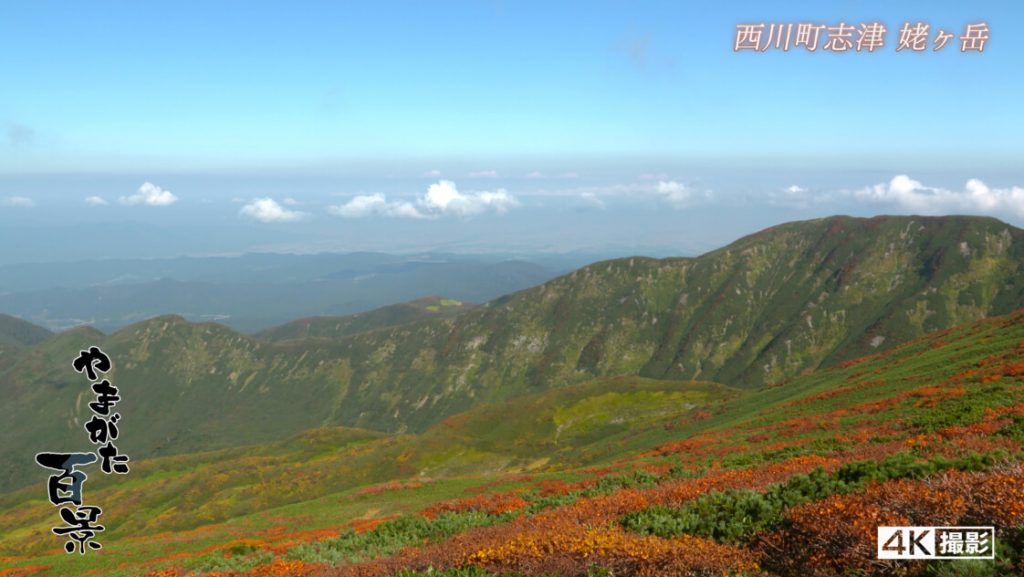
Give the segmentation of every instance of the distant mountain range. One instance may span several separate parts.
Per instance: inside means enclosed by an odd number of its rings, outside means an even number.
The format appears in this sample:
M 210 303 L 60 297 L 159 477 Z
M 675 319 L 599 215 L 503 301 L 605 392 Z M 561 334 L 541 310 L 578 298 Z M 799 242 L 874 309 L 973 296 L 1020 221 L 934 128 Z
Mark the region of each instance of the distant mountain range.
M 73 329 L 18 352 L 0 354 L 0 385 L 6 398 L 0 413 L 9 430 L 0 459 L 17 464 L 0 473 L 0 488 L 12 488 L 34 479 L 31 458 L 36 451 L 82 447 L 85 381 L 69 367 L 74 354 L 86 345 L 100 345 L 115 361 L 111 379 L 122 388 L 123 451 L 138 458 L 266 442 L 318 426 L 350 426 L 389 432 L 422 431 L 446 417 L 472 407 L 607 376 L 630 375 L 659 379 L 714 381 L 742 389 L 780 383 L 804 373 L 894 346 L 929 332 L 1024 307 L 1024 232 L 994 219 L 966 217 L 881 217 L 869 219 L 837 217 L 776 226 L 697 258 L 652 259 L 636 257 L 596 263 L 535 287 L 462 311 L 439 300 L 347 319 L 308 319 L 266 331 L 255 339 L 214 323 L 191 323 L 175 315 L 146 320 L 106 336 L 90 328 Z
M 215 321 L 244 332 L 257 331 L 304 316 L 353 314 L 434 294 L 475 304 L 539 284 L 589 261 L 578 255 L 535 255 L 528 261 L 508 255 L 474 255 L 434 254 L 394 255 L 378 253 L 308 254 L 248 254 L 240 256 L 162 259 L 97 260 L 68 263 L 43 263 L 0 266 L 0 310 L 57 331 L 86 324 L 107 333 L 161 314 L 174 313 L 193 321 Z

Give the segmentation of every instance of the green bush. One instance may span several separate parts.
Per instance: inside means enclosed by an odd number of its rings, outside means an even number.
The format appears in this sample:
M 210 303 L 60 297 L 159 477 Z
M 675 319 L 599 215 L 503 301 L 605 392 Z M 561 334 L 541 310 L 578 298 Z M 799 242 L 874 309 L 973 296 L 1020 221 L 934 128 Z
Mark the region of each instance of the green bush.
M 493 516 L 480 511 L 442 513 L 432 520 L 412 514 L 382 523 L 372 530 L 359 534 L 350 528 L 336 538 L 297 546 L 288 552 L 287 557 L 305 561 L 332 564 L 358 561 L 392 554 L 407 546 L 421 543 L 425 540 L 432 542 L 440 541 L 452 535 L 474 527 L 487 526 L 505 520 L 503 516 Z
M 782 522 L 787 509 L 797 505 L 823 499 L 831 495 L 848 493 L 864 487 L 867 483 L 897 479 L 922 478 L 942 470 L 955 469 L 967 471 L 982 471 L 1009 457 L 1005 450 L 985 454 L 976 454 L 955 460 L 937 457 L 924 461 L 916 460 L 911 453 L 898 453 L 881 462 L 861 461 L 844 465 L 831 474 L 819 468 L 808 474 L 794 475 L 786 483 L 770 485 L 763 493 L 749 490 L 735 490 L 706 493 L 678 508 L 653 507 L 625 515 L 619 521 L 627 530 L 667 538 L 687 534 L 710 538 L 723 543 L 737 544 L 749 541 L 754 535 L 776 527 Z
M 983 387 L 968 394 L 944 400 L 938 405 L 920 413 L 913 418 L 911 423 L 926 433 L 952 426 L 967 425 L 983 421 L 987 409 L 1005 406 L 1016 402 L 1018 397 L 1017 391 L 1009 383 L 997 382 Z

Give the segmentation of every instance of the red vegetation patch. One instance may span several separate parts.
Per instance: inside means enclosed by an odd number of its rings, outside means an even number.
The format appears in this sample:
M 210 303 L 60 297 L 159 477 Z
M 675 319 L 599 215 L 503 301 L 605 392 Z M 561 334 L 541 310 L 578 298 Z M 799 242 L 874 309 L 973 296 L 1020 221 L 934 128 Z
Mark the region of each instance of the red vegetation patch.
M 466 492 L 471 493 L 481 493 L 494 487 L 501 485 L 512 483 L 523 483 L 533 481 L 534 477 L 528 474 L 521 474 L 500 478 L 472 487 L 465 489 Z
M 896 481 L 873 485 L 863 492 L 833 497 L 796 507 L 788 513 L 782 529 L 763 538 L 760 546 L 763 566 L 781 573 L 807 575 L 811 577 L 839 577 L 851 574 L 885 574 L 918 575 L 923 569 L 923 565 L 881 562 L 875 559 L 877 527 L 881 525 L 995 525 L 1001 529 L 1024 523 L 1024 469 L 1017 465 L 1010 469 L 989 473 L 949 473 L 933 479 Z
M 362 533 L 376 529 L 377 526 L 384 522 L 398 518 L 400 515 L 390 515 L 382 517 L 367 519 L 356 519 L 351 522 L 351 528 L 358 533 Z
M 50 566 L 38 564 L 25 565 L 26 566 L 3 569 L 0 569 L 0 577 L 33 577 L 39 575 L 49 575 Z
M 432 519 L 443 512 L 456 512 L 479 511 L 495 515 L 517 510 L 525 507 L 529 504 L 517 494 L 509 492 L 486 495 L 477 495 L 460 499 L 445 501 L 435 504 L 420 512 L 422 516 Z
M 269 564 L 257 567 L 244 573 L 245 577 L 309 577 L 322 567 L 317 564 L 310 564 L 297 560 L 276 559 Z M 176 569 L 166 569 L 145 574 L 145 577 L 194 577 L 195 573 L 184 573 Z M 202 577 L 241 577 L 238 572 L 211 572 L 202 574 Z
M 520 533 L 498 546 L 481 548 L 463 559 L 462 565 L 478 565 L 499 573 L 512 571 L 530 574 L 584 575 L 592 564 L 596 563 L 615 574 L 646 576 L 704 575 L 760 572 L 754 556 L 749 552 L 696 537 L 686 536 L 668 540 L 655 537 L 628 534 L 618 527 L 589 528 L 576 525 L 568 525 L 558 530 L 544 530 Z
M 570 483 L 560 479 L 546 479 L 537 484 L 538 493 L 540 497 L 559 496 L 568 494 L 577 491 L 581 491 L 596 484 L 596 480 L 591 479 Z
M 396 491 L 420 488 L 426 484 L 431 482 L 430 480 L 420 481 L 416 480 L 396 481 L 392 480 L 387 482 L 369 486 L 358 490 L 355 494 L 361 496 L 378 494 Z
M 761 489 L 799 473 L 806 473 L 818 467 L 833 470 L 841 464 L 840 459 L 812 456 L 803 456 L 754 469 L 713 470 L 702 478 L 671 481 L 644 489 L 624 488 L 610 494 L 580 499 L 574 503 L 544 511 L 535 515 L 518 517 L 505 524 L 473 529 L 454 536 L 444 543 L 405 550 L 394 557 L 332 569 L 325 569 L 317 575 L 366 577 L 392 574 L 401 569 L 424 570 L 429 567 L 441 570 L 471 564 L 481 565 L 497 571 L 521 571 L 528 576 L 550 572 L 561 575 L 581 575 L 591 563 L 615 569 L 617 573 L 648 576 L 713 575 L 745 570 L 757 574 L 755 559 L 750 552 L 691 537 L 669 540 L 623 533 L 614 522 L 624 514 L 656 505 L 677 506 L 708 491 L 735 488 Z

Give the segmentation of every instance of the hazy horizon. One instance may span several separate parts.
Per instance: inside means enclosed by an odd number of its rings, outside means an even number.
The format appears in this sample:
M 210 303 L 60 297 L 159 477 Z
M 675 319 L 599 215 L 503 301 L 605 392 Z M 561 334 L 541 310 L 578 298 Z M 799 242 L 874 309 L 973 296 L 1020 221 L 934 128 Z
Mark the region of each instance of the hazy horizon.
M 452 3 L 429 6 L 401 3 L 330 3 L 309 0 L 282 9 L 269 2 L 247 2 L 245 11 L 202 4 L 116 2 L 98 7 L 55 2 L 45 11 L 27 5 L 6 7 L 0 35 L 0 71 L 7 80 L 0 104 L 0 246 L 0 264 L 107 258 L 196 256 L 263 251 L 306 253 L 355 251 L 544 254 L 580 251 L 608 255 L 696 255 L 777 223 L 842 214 L 979 214 L 1024 226 L 1024 121 L 1018 103 L 1024 80 L 1016 71 L 1024 39 L 1012 30 L 1023 9 L 1007 2 L 944 6 L 923 2 L 786 3 L 785 8 L 747 1 L 702 8 L 666 2 Z M 737 24 L 748 22 L 883 23 L 887 45 L 873 52 L 736 51 Z M 921 22 L 954 35 L 944 50 L 896 50 L 901 25 Z M 960 35 L 977 21 L 992 29 L 984 52 L 962 51 Z

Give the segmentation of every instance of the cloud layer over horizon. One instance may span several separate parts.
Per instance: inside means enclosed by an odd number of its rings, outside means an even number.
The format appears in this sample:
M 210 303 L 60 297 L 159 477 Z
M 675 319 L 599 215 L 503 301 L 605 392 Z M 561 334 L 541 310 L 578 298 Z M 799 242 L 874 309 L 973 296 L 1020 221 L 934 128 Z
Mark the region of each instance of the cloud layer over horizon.
M 903 173 L 894 177 L 887 183 L 881 183 L 854 191 L 853 196 L 859 200 L 879 204 L 888 204 L 912 211 L 931 215 L 963 212 L 996 216 L 1008 213 L 1024 218 L 1024 188 L 1016 186 L 1005 188 L 991 188 L 978 178 L 969 179 L 961 191 L 937 187 L 927 186 Z
M 414 203 L 409 201 L 389 201 L 383 193 L 356 196 L 344 204 L 328 206 L 328 213 L 345 218 L 361 218 L 374 216 L 401 218 L 428 219 L 451 215 L 461 217 L 468 217 L 487 212 L 502 214 L 520 205 L 519 201 L 504 189 L 469 193 L 460 192 L 453 181 L 441 180 L 429 186 L 425 194 L 418 197 Z

